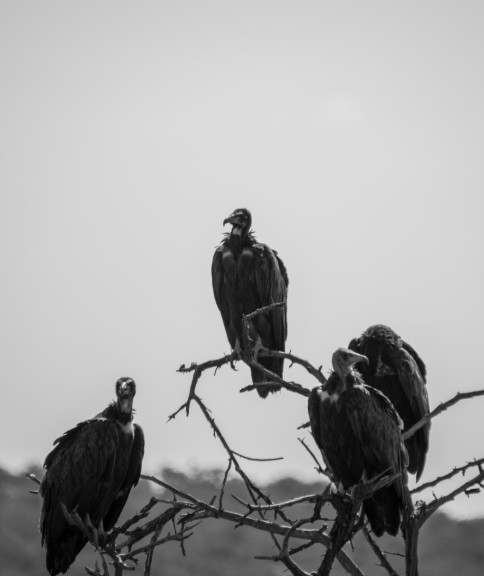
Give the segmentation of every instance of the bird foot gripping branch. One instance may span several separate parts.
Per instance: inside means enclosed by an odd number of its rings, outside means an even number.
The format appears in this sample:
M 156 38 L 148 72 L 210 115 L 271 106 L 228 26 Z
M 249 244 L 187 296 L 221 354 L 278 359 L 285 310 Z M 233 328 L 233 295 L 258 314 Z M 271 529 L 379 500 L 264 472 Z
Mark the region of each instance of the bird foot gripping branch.
M 235 365 L 235 362 L 239 361 L 242 359 L 240 345 L 237 350 L 237 348 L 232 351 L 230 355 L 230 359 L 229 363 L 232 370 L 237 371 L 237 369 Z
M 108 536 L 102 526 L 102 521 L 97 529 L 92 522 L 89 514 L 86 514 L 84 520 L 80 516 L 77 511 L 69 511 L 62 501 L 60 505 L 65 518 L 70 525 L 75 527 L 80 530 L 93 546 L 96 550 L 106 548 L 109 542 Z

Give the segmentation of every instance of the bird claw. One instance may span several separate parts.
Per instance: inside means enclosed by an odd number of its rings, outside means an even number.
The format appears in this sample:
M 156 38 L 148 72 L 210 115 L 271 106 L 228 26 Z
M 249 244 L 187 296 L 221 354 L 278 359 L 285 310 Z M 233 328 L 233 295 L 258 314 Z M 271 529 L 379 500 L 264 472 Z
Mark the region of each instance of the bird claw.
M 240 354 L 237 350 L 233 350 L 230 356 L 230 360 L 229 362 L 232 369 L 232 370 L 237 371 L 237 369 L 235 366 L 235 362 L 240 360 Z
M 262 343 L 261 338 L 259 337 L 258 336 L 253 347 L 252 352 L 252 359 L 254 362 L 258 362 L 258 358 L 261 351 L 265 351 L 268 350 Z
M 99 546 L 99 535 L 98 531 L 91 521 L 89 514 L 86 514 L 85 519 L 85 524 L 90 534 L 90 538 L 89 539 L 90 541 L 93 545 L 96 551 L 98 550 Z
M 70 512 L 65 505 L 61 503 L 62 510 L 66 519 L 69 524 L 78 528 L 97 550 L 102 546 L 106 539 L 106 533 L 105 533 L 101 522 L 98 528 L 95 527 L 90 518 L 89 514 L 86 514 L 83 520 L 77 511 Z

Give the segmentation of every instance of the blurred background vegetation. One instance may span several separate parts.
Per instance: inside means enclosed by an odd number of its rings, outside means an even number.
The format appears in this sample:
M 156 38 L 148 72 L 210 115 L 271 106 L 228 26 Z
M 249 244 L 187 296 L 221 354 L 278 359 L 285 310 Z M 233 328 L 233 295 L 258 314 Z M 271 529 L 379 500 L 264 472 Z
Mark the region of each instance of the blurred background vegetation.
M 156 550 L 152 570 L 152 576 L 219 575 L 240 576 L 244 575 L 273 576 L 288 573 L 282 565 L 272 561 L 256 560 L 253 556 L 269 556 L 277 554 L 269 534 L 242 527 L 237 528 L 221 520 L 206 520 L 196 529 L 194 535 L 185 543 L 186 557 L 182 554 L 179 544 L 170 542 Z M 15 475 L 0 469 L 0 576 L 46 576 L 45 551 L 41 548 L 38 522 L 41 504 L 40 498 L 28 492 L 36 486 L 22 474 Z M 423 527 L 419 545 L 419 566 L 421 575 L 436 574 L 443 576 L 482 576 L 484 567 L 484 519 L 457 521 L 442 513 L 435 513 Z M 223 475 L 221 471 L 197 471 L 187 474 L 164 468 L 160 474 L 161 478 L 201 499 L 208 501 L 218 495 Z M 287 500 L 298 496 L 320 492 L 323 483 L 306 484 L 289 477 L 264 487 L 264 491 L 275 501 Z M 386 572 L 377 565 L 377 561 L 366 542 L 358 538 L 346 550 L 366 574 L 385 576 Z M 145 504 L 153 493 L 153 487 L 143 479 L 133 491 L 120 521 L 131 516 Z M 68 573 L 72 576 L 86 575 L 84 566 L 93 567 L 98 556 L 88 544 Z M 244 486 L 237 480 L 230 480 L 225 489 L 224 507 L 238 511 L 242 508 L 230 495 L 236 494 L 246 501 Z M 319 565 L 321 550 L 315 547 L 306 552 L 302 565 L 310 571 Z M 402 553 L 402 539 L 387 537 L 378 540 L 384 551 Z M 399 573 L 403 573 L 403 561 L 399 556 L 389 556 L 390 560 Z M 33 472 L 41 479 L 43 474 L 40 468 L 33 467 L 27 472 Z M 339 575 L 345 572 L 336 563 L 332 573 Z M 144 574 L 141 564 L 132 574 Z M 311 516 L 311 508 L 307 507 L 302 513 Z

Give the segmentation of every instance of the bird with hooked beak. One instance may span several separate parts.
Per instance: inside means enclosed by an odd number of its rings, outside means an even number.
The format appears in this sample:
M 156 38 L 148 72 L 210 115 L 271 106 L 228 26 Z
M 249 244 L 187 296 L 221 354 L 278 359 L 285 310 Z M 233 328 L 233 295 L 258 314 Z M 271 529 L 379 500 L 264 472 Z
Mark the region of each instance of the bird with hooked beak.
M 397 474 L 397 478 L 389 485 L 373 493 L 362 505 L 374 533 L 379 537 L 385 532 L 395 536 L 398 532 L 401 522 L 405 522 L 414 507 L 407 486 L 407 473 L 408 457 L 401 435 L 402 422 L 392 404 L 384 394 L 366 384 L 354 365 L 358 363 L 369 363 L 365 356 L 345 348 L 338 348 L 332 356 L 333 371 L 325 384 L 312 390 L 308 403 L 308 408 L 312 433 L 335 482 L 346 491 L 359 483 L 384 474 L 390 476 Z
M 44 465 L 46 472 L 40 486 L 39 494 L 43 499 L 40 521 L 42 544 L 47 548 L 46 561 L 47 569 L 51 575 L 66 572 L 87 542 L 86 531 L 92 534 L 92 539 L 97 545 L 98 536 L 113 528 L 123 509 L 132 487 L 139 482 L 144 451 L 144 435 L 140 426 L 133 423 L 133 399 L 136 393 L 135 381 L 125 376 L 116 382 L 116 399 L 94 418 L 81 422 L 54 441 L 55 447 L 46 457 Z M 74 524 L 74 518 L 84 530 Z
M 215 300 L 221 314 L 228 340 L 235 355 L 247 355 L 248 351 L 244 349 L 243 324 L 243 317 L 263 307 L 277 303 L 287 303 L 288 278 L 286 268 L 277 253 L 265 244 L 257 242 L 251 229 L 252 219 L 250 211 L 244 208 L 236 210 L 223 221 L 223 225 L 230 224 L 232 228 L 215 251 L 212 262 L 212 283 Z M 287 334 L 287 316 L 286 305 L 256 315 L 251 319 L 249 327 L 249 339 L 252 345 L 251 355 L 261 349 L 284 351 Z M 255 367 L 251 367 L 252 382 L 256 385 L 266 384 L 257 388 L 259 395 L 264 398 L 271 392 L 281 388 L 273 383 L 275 379 Z M 283 370 L 283 358 L 260 356 L 256 359 L 265 369 L 282 378 Z

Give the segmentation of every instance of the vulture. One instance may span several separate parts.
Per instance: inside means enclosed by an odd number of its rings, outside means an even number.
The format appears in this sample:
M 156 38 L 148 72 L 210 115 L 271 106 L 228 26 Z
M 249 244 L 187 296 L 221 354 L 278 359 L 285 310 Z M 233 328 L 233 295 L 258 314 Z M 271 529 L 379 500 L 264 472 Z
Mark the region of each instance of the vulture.
M 76 512 L 87 525 L 102 533 L 113 528 L 122 511 L 132 487 L 138 483 L 144 451 L 144 435 L 141 427 L 133 422 L 133 398 L 136 392 L 135 382 L 131 378 L 123 377 L 116 382 L 116 400 L 95 417 L 80 423 L 66 432 L 54 442 L 55 447 L 47 456 L 44 463 L 45 473 L 39 492 L 43 500 L 40 521 L 42 545 L 46 547 L 46 566 L 51 575 L 66 572 L 88 540 L 86 536 L 76 527 L 69 524 L 64 515 L 61 504 L 70 512 Z
M 353 339 L 349 344 L 349 348 L 368 357 L 368 363 L 357 364 L 357 368 L 361 373 L 367 385 L 371 386 L 379 390 L 387 396 L 394 406 L 404 424 L 404 429 L 408 429 L 417 422 L 429 412 L 429 403 L 426 385 L 426 368 L 424 363 L 412 347 L 400 338 L 390 327 L 379 324 L 370 327 L 358 338 Z M 408 471 L 413 474 L 419 479 L 423 471 L 429 444 L 430 421 L 412 436 L 405 441 L 409 459 Z
M 244 350 L 242 317 L 258 309 L 274 303 L 287 303 L 288 278 L 286 268 L 276 251 L 264 244 L 257 242 L 251 229 L 252 219 L 248 209 L 237 209 L 222 223 L 232 225 L 232 229 L 214 253 L 212 264 L 212 281 L 215 300 L 221 314 L 228 339 L 233 352 L 238 355 Z M 249 334 L 256 352 L 262 348 L 280 351 L 284 351 L 287 334 L 287 325 L 286 306 L 257 315 L 251 320 Z M 261 357 L 257 361 L 268 370 L 281 377 L 283 373 L 283 358 Z M 270 377 L 265 376 L 260 370 L 250 367 L 253 384 L 271 382 Z M 264 398 L 271 392 L 279 390 L 279 385 L 257 389 L 260 396 Z
M 395 536 L 398 532 L 401 522 L 406 520 L 414 509 L 407 485 L 407 470 L 408 457 L 401 435 L 401 421 L 394 407 L 384 394 L 365 384 L 360 374 L 354 367 L 355 363 L 368 362 L 364 356 L 345 348 L 338 348 L 332 357 L 333 371 L 325 384 L 312 390 L 308 402 L 308 408 L 312 433 L 335 482 L 346 491 L 361 481 L 371 479 L 383 473 L 388 475 L 401 474 L 393 483 L 377 491 L 363 503 L 363 509 L 375 535 L 380 536 L 385 532 Z

